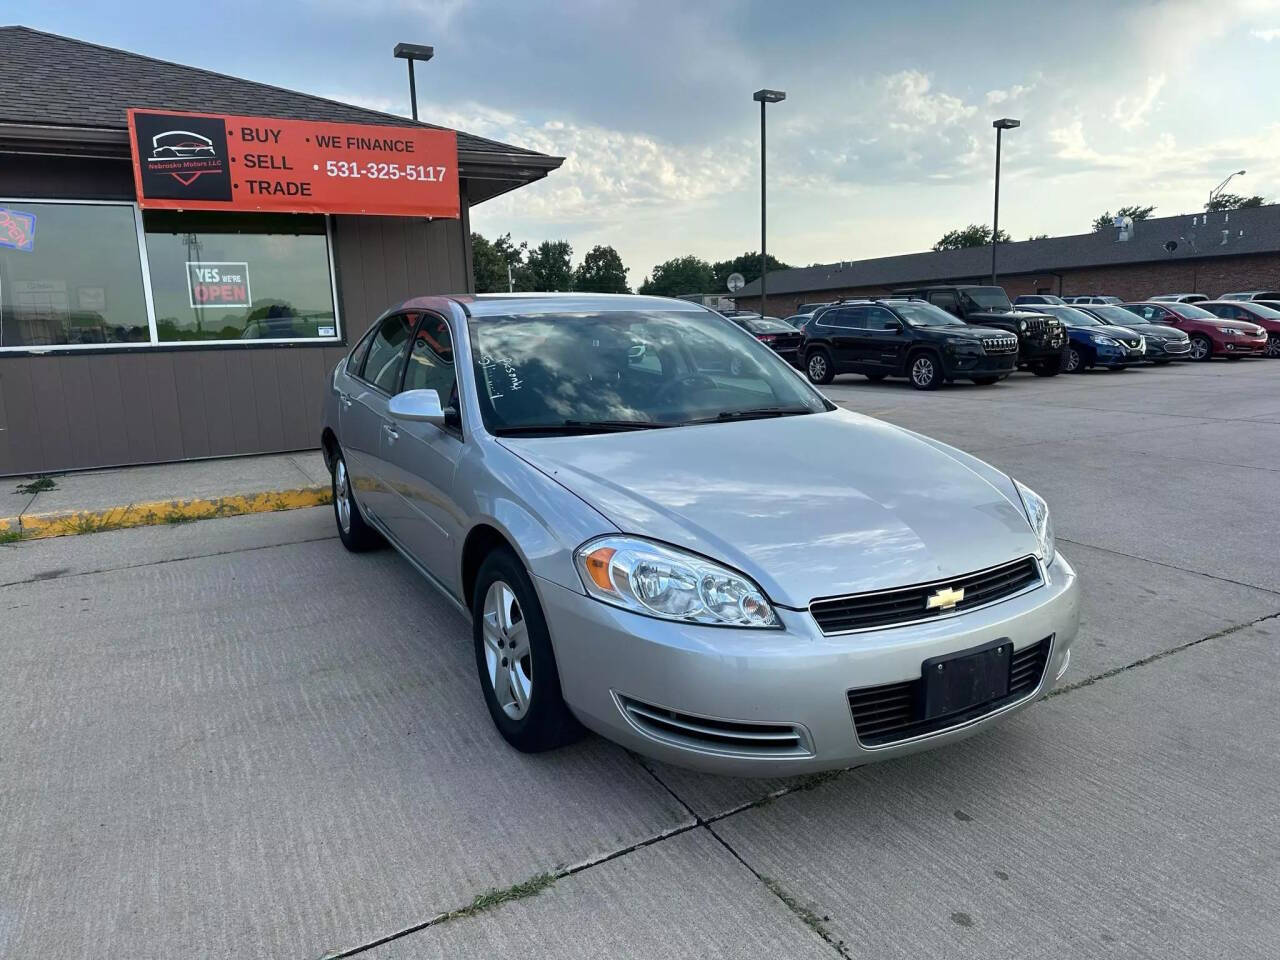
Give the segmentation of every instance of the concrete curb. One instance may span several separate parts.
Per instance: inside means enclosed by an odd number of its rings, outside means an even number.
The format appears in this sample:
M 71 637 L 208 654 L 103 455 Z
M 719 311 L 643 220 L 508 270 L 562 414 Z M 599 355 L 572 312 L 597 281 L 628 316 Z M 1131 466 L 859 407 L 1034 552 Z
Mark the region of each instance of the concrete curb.
M 212 498 L 159 500 L 91 510 L 22 514 L 18 516 L 0 518 L 0 535 L 15 535 L 21 539 L 35 539 L 100 532 L 139 526 L 183 523 L 198 520 L 255 513 L 284 511 L 332 503 L 331 489 L 327 484 L 302 487 Z

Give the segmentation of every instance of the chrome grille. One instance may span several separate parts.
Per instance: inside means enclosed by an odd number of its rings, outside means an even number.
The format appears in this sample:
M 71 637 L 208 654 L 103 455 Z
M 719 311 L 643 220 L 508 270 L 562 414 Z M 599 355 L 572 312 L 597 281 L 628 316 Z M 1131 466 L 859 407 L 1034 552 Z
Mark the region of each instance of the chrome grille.
M 653 739 L 684 748 L 729 755 L 778 758 L 811 756 L 813 752 L 807 735 L 802 728 L 790 724 L 719 720 L 671 710 L 615 693 L 618 704 L 624 715 L 637 730 Z
M 1002 337 L 987 337 L 981 338 L 985 353 L 992 355 L 996 355 L 1014 353 L 1017 351 L 1017 338 L 1010 336 Z
M 999 566 L 957 577 L 913 586 L 811 601 L 809 609 L 822 631 L 828 634 L 900 625 L 961 612 L 1001 600 L 1041 583 L 1039 566 L 1034 557 L 1026 557 Z M 928 596 L 943 587 L 964 590 L 964 597 L 951 609 L 928 609 Z

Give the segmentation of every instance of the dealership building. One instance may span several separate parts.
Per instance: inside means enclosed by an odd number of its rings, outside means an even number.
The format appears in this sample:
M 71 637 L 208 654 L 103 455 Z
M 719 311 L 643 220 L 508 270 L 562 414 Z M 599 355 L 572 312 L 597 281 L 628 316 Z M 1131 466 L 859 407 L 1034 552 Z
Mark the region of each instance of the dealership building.
M 333 101 L 20 27 L 4 27 L 0 40 L 0 476 L 303 449 L 318 445 L 321 388 L 327 372 L 383 309 L 412 295 L 473 292 L 469 207 L 548 175 L 563 159 Z
M 1155 218 L 1098 232 L 1001 244 L 998 251 L 998 281 L 1010 294 L 1110 295 L 1133 301 L 1164 293 L 1203 293 L 1213 298 L 1225 292 L 1256 289 L 1276 289 L 1280 282 L 1280 204 L 1233 211 Z M 992 264 L 990 245 L 958 250 L 917 253 L 771 272 L 767 281 L 767 312 L 774 316 L 790 316 L 798 304 L 840 298 L 884 295 L 899 287 L 941 283 L 989 283 Z M 757 279 L 734 297 L 740 309 L 760 309 L 760 283 Z

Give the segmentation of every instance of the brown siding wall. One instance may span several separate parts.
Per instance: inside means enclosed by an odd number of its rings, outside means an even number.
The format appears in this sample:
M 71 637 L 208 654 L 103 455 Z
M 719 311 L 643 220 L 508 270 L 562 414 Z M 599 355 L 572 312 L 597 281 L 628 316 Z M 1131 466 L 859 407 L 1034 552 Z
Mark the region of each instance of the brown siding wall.
M 1019 295 L 1046 292 L 1067 296 L 1093 294 L 1114 295 L 1128 301 L 1137 301 L 1156 294 L 1198 292 L 1213 297 L 1229 291 L 1280 288 L 1280 253 L 1259 255 L 1141 264 L 1016 275 L 1000 275 L 999 282 L 1012 298 Z M 784 317 L 794 314 L 797 304 L 847 297 L 879 296 L 890 293 L 892 288 L 884 286 L 864 286 L 791 294 L 769 294 L 768 310 L 771 315 Z M 736 301 L 740 309 L 759 309 L 759 297 L 738 297 Z M 987 283 L 988 277 L 957 278 L 957 282 Z
M 150 349 L 28 355 L 0 353 L 0 476 L 303 449 L 318 446 L 321 391 L 327 373 L 348 348 L 311 346 Z M 333 221 L 334 255 L 342 329 L 349 345 L 387 308 L 414 295 L 467 292 L 470 286 L 465 213 L 462 220 L 337 216 Z M 8 164 L 0 162 L 0 194 L 48 197 L 133 198 L 127 164 L 74 161 Z

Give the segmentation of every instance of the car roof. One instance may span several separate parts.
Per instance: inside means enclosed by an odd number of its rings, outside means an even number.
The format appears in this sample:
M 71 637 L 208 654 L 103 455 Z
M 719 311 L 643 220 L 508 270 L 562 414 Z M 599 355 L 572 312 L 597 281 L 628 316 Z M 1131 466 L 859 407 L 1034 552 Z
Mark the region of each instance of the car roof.
M 645 310 L 698 314 L 715 313 L 709 309 L 691 301 L 645 295 L 554 292 L 543 293 L 517 292 L 503 293 L 424 296 L 409 299 L 391 309 L 431 309 L 447 313 L 450 304 L 457 304 L 470 316 L 477 317 L 532 313 L 600 313 Z

